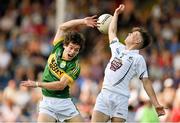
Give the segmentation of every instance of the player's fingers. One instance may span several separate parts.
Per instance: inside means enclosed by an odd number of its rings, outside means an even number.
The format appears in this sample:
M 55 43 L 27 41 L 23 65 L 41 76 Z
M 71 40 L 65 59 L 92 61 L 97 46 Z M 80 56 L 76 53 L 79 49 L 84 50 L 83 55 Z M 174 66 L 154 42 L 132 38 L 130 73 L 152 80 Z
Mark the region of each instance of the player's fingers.
M 94 25 L 87 25 L 90 27 L 94 28 Z
M 89 25 L 96 26 L 98 25 L 98 22 L 94 22 Z
M 119 9 L 123 8 L 122 7 L 121 3 L 118 8 Z
M 96 23 L 95 25 L 94 23 L 94 27 L 99 27 L 100 23 Z
M 28 84 L 26 82 L 22 82 L 21 84 L 20 82 L 20 86 L 26 86 Z
M 100 24 L 100 23 L 96 21 L 92 23 L 95 25 Z
M 94 15 L 89 18 L 92 18 L 93 19 L 97 17 L 97 15 Z
M 125 5 L 124 4 L 120 4 L 119 7 L 120 8 L 124 7 Z
M 100 23 L 98 22 L 97 21 L 96 27 L 100 27 Z
M 94 19 L 92 20 L 94 23 L 98 21 L 98 19 Z
M 121 10 L 124 10 L 125 6 L 123 6 L 122 5 Z
M 94 23 L 93 27 L 97 27 L 99 25 L 95 24 Z
M 119 10 L 120 12 L 124 11 L 124 8 L 120 8 Z
M 24 83 L 28 81 L 26 81 L 21 81 L 21 83 Z
M 121 4 L 120 6 L 119 4 L 118 10 L 119 10 L 123 11 L 125 7 L 125 5 Z
M 163 112 L 161 113 L 160 114 L 159 112 L 158 117 L 165 115 L 165 113 Z

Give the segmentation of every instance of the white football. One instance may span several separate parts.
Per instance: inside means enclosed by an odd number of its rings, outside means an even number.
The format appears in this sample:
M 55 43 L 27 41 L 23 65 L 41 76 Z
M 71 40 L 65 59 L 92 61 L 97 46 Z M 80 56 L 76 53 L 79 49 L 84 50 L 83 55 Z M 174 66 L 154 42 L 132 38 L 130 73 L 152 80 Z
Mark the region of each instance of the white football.
M 99 17 L 97 22 L 99 23 L 97 28 L 100 32 L 104 34 L 108 34 L 108 31 L 109 25 L 112 19 L 112 15 L 108 14 L 103 14 L 100 16 Z

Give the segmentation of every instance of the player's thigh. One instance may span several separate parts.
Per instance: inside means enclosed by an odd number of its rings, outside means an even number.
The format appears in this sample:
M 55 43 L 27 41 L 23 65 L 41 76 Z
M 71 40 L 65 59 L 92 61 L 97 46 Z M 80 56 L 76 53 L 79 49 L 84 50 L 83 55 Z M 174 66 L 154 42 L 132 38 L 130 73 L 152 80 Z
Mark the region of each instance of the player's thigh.
M 84 121 L 82 117 L 80 116 L 82 115 L 77 115 L 68 120 L 65 121 L 67 122 L 83 122 Z
M 113 117 L 111 118 L 111 122 L 116 122 L 123 123 L 127 120 L 121 118 Z
M 56 119 L 49 115 L 45 113 L 39 113 L 38 117 L 38 121 L 39 123 L 46 122 L 56 122 Z
M 94 110 L 96 111 L 93 111 L 92 117 L 91 121 L 94 122 L 106 122 L 110 120 L 110 117 L 107 115 L 101 112 Z

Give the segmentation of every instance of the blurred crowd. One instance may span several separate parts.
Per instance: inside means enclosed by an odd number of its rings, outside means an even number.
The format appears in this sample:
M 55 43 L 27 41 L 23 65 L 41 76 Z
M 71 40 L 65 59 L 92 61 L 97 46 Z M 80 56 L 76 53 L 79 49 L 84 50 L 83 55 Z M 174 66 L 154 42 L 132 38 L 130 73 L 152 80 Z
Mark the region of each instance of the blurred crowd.
M 81 18 L 92 15 L 100 15 L 104 13 L 114 14 L 113 13 L 115 9 L 120 3 L 124 3 L 126 6 L 124 13 L 119 16 L 118 27 L 118 37 L 122 43 L 125 38 L 132 27 L 139 26 L 146 28 L 149 31 L 153 38 L 151 46 L 141 52 L 146 59 L 150 78 L 160 103 L 166 107 L 166 115 L 158 118 L 154 109 L 150 103 L 148 97 L 143 89 L 141 82 L 136 77 L 132 80 L 129 87 L 131 94 L 129 101 L 129 114 L 128 122 L 180 122 L 180 38 L 180 0 L 147 0 L 143 1 L 139 0 L 66 0 L 66 21 L 77 18 Z M 41 81 L 41 77 L 48 57 L 51 51 L 51 44 L 56 31 L 55 19 L 56 15 L 56 0 L 1 0 L 0 3 L 0 122 L 9 122 L 36 121 L 38 112 L 38 103 L 42 96 L 39 88 L 32 89 L 20 86 L 19 85 L 22 80 L 28 80 L 26 79 Z M 92 112 L 96 98 L 101 88 L 105 67 L 108 61 L 111 56 L 108 44 L 108 36 L 100 33 L 97 29 L 81 29 L 81 32 L 86 36 L 86 47 L 81 54 L 81 72 L 79 77 L 71 90 L 71 94 L 75 103 L 86 122 L 90 121 Z

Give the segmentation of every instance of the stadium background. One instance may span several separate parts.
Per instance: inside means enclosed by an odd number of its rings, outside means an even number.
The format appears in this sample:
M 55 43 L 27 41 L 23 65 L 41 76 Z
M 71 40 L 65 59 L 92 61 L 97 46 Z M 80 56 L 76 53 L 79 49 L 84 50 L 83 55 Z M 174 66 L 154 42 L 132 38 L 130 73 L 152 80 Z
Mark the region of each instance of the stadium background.
M 37 105 L 41 97 L 41 93 L 40 89 L 29 89 L 19 86 L 20 81 L 29 79 L 41 81 L 41 76 L 49 54 L 51 50 L 51 42 L 55 34 L 57 26 L 56 21 L 61 22 L 77 18 L 81 18 L 95 14 L 99 16 L 103 13 L 108 13 L 113 14 L 114 10 L 120 3 L 124 3 L 126 6 L 125 12 L 119 17 L 118 28 L 118 36 L 122 42 L 130 29 L 135 26 L 143 26 L 150 32 L 153 37 L 153 43 L 149 48 L 141 52 L 147 61 L 149 72 L 152 82 L 160 103 L 167 107 L 166 111 L 167 115 L 161 117 L 159 121 L 155 115 L 153 108 L 149 106 L 149 102 L 146 94 L 142 88 L 141 83 L 137 78 L 133 79 L 130 85 L 131 96 L 129 102 L 129 116 L 128 121 L 132 122 L 136 121 L 157 122 L 163 121 L 167 122 L 180 121 L 180 37 L 180 0 L 174 0 L 105 0 L 38 0 L 0 0 L 0 122 L 36 121 L 37 117 L 38 109 Z M 103 71 L 110 57 L 107 35 L 100 34 L 97 29 L 82 29 L 81 32 L 86 36 L 86 47 L 82 53 L 81 51 L 81 74 L 71 91 L 74 101 L 77 105 L 85 121 L 89 122 L 96 97 L 100 90 L 103 79 Z

